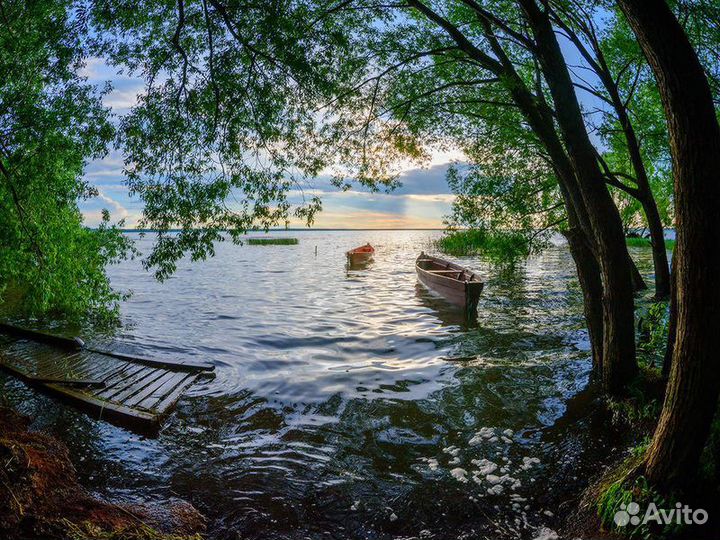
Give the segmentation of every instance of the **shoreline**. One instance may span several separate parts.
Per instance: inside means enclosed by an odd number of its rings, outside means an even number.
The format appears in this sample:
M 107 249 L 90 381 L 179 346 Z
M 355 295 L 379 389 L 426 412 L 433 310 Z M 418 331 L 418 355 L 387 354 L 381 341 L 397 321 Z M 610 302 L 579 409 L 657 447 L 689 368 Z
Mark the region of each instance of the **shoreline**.
M 0 535 L 6 538 L 88 539 L 99 538 L 110 540 L 198 540 L 203 537 L 206 526 L 204 516 L 189 503 L 177 500 L 154 504 L 131 505 L 101 499 L 92 494 L 81 485 L 70 459 L 68 447 L 60 440 L 46 433 L 29 429 L 30 419 L 5 406 L 0 406 L 0 458 L 4 462 L 0 473 L 0 482 L 5 489 L 0 489 Z

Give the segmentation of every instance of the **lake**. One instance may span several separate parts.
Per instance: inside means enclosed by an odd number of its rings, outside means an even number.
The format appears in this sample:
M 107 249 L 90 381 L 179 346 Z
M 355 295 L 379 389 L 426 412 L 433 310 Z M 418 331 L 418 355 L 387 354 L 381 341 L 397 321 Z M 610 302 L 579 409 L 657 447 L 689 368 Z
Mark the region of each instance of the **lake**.
M 212 538 L 393 538 L 534 537 L 553 524 L 565 501 L 597 471 L 595 464 L 618 444 L 586 389 L 590 367 L 589 343 L 583 327 L 581 297 L 567 248 L 557 245 L 511 270 L 494 268 L 476 256 L 456 260 L 478 272 L 485 280 L 477 324 L 467 324 L 457 310 L 418 284 L 413 262 L 421 250 L 430 251 L 439 231 L 308 231 L 281 233 L 300 238 L 298 246 L 219 245 L 215 259 L 198 263 L 181 262 L 173 278 L 158 284 L 135 259 L 109 269 L 114 286 L 134 293 L 122 308 L 124 328 L 111 338 L 90 335 L 89 342 L 151 357 L 210 362 L 216 366 L 215 376 L 190 388 L 157 438 L 148 439 L 90 418 L 33 391 L 4 374 L 0 378 L 7 401 L 34 420 L 33 427 L 51 431 L 68 444 L 83 483 L 100 494 L 132 501 L 162 500 L 175 497 L 188 500 L 208 517 Z M 344 251 L 368 241 L 376 247 L 375 260 L 365 268 L 347 269 Z M 651 267 L 650 250 L 633 250 L 645 272 Z M 150 239 L 138 239 L 140 251 L 148 251 Z

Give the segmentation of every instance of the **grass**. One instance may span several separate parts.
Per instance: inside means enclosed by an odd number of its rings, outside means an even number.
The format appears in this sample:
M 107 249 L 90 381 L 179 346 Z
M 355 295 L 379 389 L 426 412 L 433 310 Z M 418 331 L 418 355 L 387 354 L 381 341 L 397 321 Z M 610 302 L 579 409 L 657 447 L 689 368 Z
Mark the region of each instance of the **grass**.
M 616 512 L 626 509 L 631 502 L 640 506 L 636 517 L 642 518 L 650 504 L 654 503 L 658 509 L 672 509 L 675 505 L 675 497 L 668 499 L 663 497 L 649 485 L 645 477 L 640 475 L 633 478 L 627 476 L 615 481 L 603 489 L 597 501 L 597 508 L 598 514 L 604 527 L 611 529 L 617 534 L 631 538 L 640 538 L 644 540 L 671 538 L 676 536 L 683 528 L 682 524 L 672 523 L 660 525 L 652 520 L 647 523 L 632 524 L 622 527 L 616 527 L 614 521 Z M 637 456 L 633 455 L 628 459 L 628 463 L 637 463 Z M 636 454 L 641 456 L 644 452 L 645 448 L 638 448 Z
M 70 540 L 202 540 L 203 536 L 199 533 L 191 534 L 182 534 L 164 533 L 157 530 L 144 524 L 128 527 L 123 527 L 113 530 L 106 530 L 87 521 L 76 524 L 64 518 L 61 522 L 65 527 L 67 536 Z
M 486 235 L 483 231 L 471 230 L 465 231 L 457 231 L 446 235 L 437 241 L 437 247 L 445 253 L 456 256 L 472 255 L 478 253 L 484 244 L 486 239 Z
M 626 244 L 631 247 L 651 247 L 650 238 L 633 237 L 626 237 Z M 665 245 L 667 250 L 672 250 L 675 245 L 675 240 L 665 239 Z
M 294 245 L 298 244 L 298 238 L 249 238 L 246 242 L 250 245 Z

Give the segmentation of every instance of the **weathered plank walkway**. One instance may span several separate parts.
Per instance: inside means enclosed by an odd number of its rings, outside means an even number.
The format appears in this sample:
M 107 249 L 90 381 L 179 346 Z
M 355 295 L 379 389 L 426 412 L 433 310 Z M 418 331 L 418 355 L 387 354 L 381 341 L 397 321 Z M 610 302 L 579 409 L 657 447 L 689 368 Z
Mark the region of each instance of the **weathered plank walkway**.
M 34 385 L 70 402 L 94 416 L 134 430 L 151 433 L 158 429 L 181 395 L 202 373 L 213 369 L 212 365 L 193 363 L 176 363 L 136 357 L 112 352 L 102 352 L 86 348 L 81 341 L 15 327 L 0 323 L 0 367 Z

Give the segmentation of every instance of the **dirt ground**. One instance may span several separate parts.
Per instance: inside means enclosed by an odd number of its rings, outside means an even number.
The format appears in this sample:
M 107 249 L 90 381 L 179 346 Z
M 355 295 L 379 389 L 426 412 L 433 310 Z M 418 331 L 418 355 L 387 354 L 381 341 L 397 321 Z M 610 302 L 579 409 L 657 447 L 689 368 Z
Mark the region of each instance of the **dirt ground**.
M 202 538 L 205 527 L 205 518 L 189 503 L 171 502 L 162 506 L 130 506 L 101 500 L 89 493 L 78 483 L 75 469 L 69 459 L 67 447 L 60 441 L 46 434 L 28 430 L 29 420 L 7 408 L 0 407 L 0 538 L 39 538 L 82 540 L 88 538 L 114 540 L 173 540 Z

